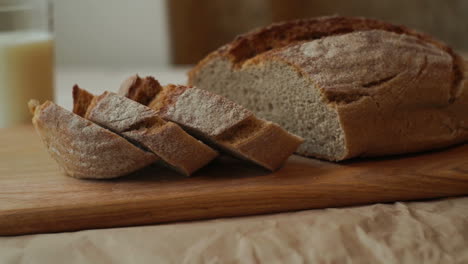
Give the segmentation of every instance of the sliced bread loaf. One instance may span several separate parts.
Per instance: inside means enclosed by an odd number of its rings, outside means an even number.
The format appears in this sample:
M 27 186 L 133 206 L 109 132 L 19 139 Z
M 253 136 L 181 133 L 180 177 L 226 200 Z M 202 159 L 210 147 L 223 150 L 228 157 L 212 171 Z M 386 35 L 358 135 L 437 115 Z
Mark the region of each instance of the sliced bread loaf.
M 143 150 L 133 145 L 125 139 L 118 135 L 91 122 L 48 101 L 40 105 L 38 101 L 33 100 L 29 102 L 30 111 L 34 114 L 32 121 L 35 128 L 50 155 L 64 171 L 67 175 L 78 178 L 87 178 L 100 179 L 113 178 L 125 175 L 144 167 L 158 160 L 158 157 L 152 153 Z
M 169 85 L 162 88 L 148 106 L 157 111 L 162 118 L 175 122 L 185 128 L 188 132 L 215 147 L 242 159 L 250 161 L 270 170 L 277 170 L 303 141 L 301 138 L 289 133 L 276 124 L 255 117 L 253 113 L 239 105 L 225 98 L 203 90 L 182 86 Z
M 158 117 L 156 112 L 148 107 L 129 99 L 110 92 L 106 92 L 99 96 L 94 96 L 88 92 L 76 86 L 73 88 L 74 102 L 74 109 L 91 121 L 115 132 L 139 146 L 152 152 L 173 168 L 187 175 L 191 174 L 211 161 L 219 154 L 209 147 L 188 134 L 176 124 L 171 122 L 167 122 Z M 80 111 L 85 108 L 87 111 Z M 142 94 L 138 92 L 134 94 Z
M 468 74 L 464 73 L 462 59 L 447 46 L 431 37 L 406 28 L 371 19 L 338 17 L 326 17 L 280 23 L 245 34 L 207 56 L 189 74 L 189 84 L 220 94 L 250 109 L 260 117 L 276 122 L 286 129 L 304 138 L 305 142 L 298 150 L 299 154 L 334 160 L 342 160 L 359 156 L 376 156 L 420 151 L 452 145 L 468 140 Z

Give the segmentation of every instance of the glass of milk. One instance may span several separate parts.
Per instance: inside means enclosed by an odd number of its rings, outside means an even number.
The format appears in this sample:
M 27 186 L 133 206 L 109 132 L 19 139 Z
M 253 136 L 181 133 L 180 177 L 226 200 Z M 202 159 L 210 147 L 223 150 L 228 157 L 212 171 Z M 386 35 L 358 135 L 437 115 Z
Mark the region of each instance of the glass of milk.
M 51 3 L 46 0 L 0 0 L 0 128 L 7 127 L 22 123 L 30 122 L 31 118 L 27 105 L 28 100 L 34 98 L 43 101 L 53 99 L 54 68 L 54 50 L 53 46 Z

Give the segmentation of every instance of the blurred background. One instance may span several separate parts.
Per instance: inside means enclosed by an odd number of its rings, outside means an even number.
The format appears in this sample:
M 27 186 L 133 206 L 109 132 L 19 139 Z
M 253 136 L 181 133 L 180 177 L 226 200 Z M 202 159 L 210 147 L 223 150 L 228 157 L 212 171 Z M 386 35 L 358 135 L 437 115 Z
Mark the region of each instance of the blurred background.
M 55 33 L 57 61 L 59 66 L 88 66 L 121 67 L 166 65 L 170 63 L 181 64 L 193 64 L 213 50 L 234 38 L 237 34 L 277 21 L 333 14 L 379 18 L 387 21 L 406 25 L 431 34 L 448 43 L 458 50 L 468 49 L 468 0 L 301 0 L 136 0 L 132 1 L 124 0 L 54 0 Z

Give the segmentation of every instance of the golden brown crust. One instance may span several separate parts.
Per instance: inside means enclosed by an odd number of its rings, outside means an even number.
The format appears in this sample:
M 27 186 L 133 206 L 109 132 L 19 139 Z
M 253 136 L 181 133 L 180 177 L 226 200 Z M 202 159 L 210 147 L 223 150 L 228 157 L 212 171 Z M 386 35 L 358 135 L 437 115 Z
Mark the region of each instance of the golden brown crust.
M 113 178 L 125 175 L 144 167 L 158 160 L 157 156 L 151 153 L 142 150 L 132 145 L 128 141 L 106 129 L 103 128 L 48 101 L 41 105 L 36 102 L 30 104 L 30 108 L 34 110 L 33 123 L 46 148 L 51 156 L 64 171 L 67 175 L 78 178 L 85 178 L 102 179 Z
M 448 97 L 447 101 L 454 101 L 455 91 L 451 85 L 453 74 L 451 70 L 452 60 L 449 54 L 430 44 L 408 35 L 402 35 L 380 30 L 371 30 L 350 33 L 345 35 L 333 36 L 272 51 L 258 56 L 247 64 L 258 63 L 265 60 L 274 60 L 279 59 L 295 68 L 307 77 L 321 89 L 329 102 L 344 103 L 354 102 L 366 96 L 372 96 L 377 93 L 388 83 L 403 82 L 399 86 L 408 84 L 410 78 L 402 78 L 410 73 L 412 78 L 420 83 L 430 79 L 438 82 L 437 78 L 443 78 L 441 90 L 443 98 Z M 431 81 L 427 81 L 429 86 Z
M 345 17 L 336 16 L 332 17 L 323 17 L 297 20 L 279 23 L 248 33 L 237 38 L 231 43 L 225 53 L 233 56 L 236 62 L 244 61 L 266 51 L 283 47 L 299 42 L 309 41 L 329 36 L 338 35 L 359 31 L 380 30 L 401 34 L 411 35 L 421 40 L 432 44 L 446 51 L 451 51 L 450 47 L 428 35 L 415 31 L 404 26 L 395 25 L 385 22 L 368 18 L 354 17 Z
M 89 106 L 94 97 L 94 95 L 81 88 L 76 84 L 75 84 L 72 91 L 74 104 L 73 102 L 73 113 L 74 113 L 82 117 L 84 117 Z
M 307 19 L 302 19 L 284 22 L 276 23 L 269 26 L 255 30 L 239 36 L 233 41 L 215 51 L 210 54 L 199 63 L 188 74 L 189 79 L 187 84 L 194 85 L 194 79 L 198 71 L 207 63 L 217 57 L 224 57 L 229 59 L 233 63 L 233 67 L 239 67 L 247 60 L 266 52 L 307 41 L 311 41 L 329 36 L 338 35 L 359 31 L 380 30 L 413 36 L 424 42 L 432 44 L 444 51 L 450 54 L 454 62 L 452 66 L 453 74 L 452 87 L 458 87 L 463 75 L 461 67 L 463 63 L 462 58 L 454 52 L 450 47 L 428 35 L 415 31 L 404 26 L 396 25 L 377 20 L 359 17 L 348 17 L 334 16 L 332 17 L 322 17 Z
M 303 141 L 303 139 L 288 132 L 276 124 L 253 117 L 251 117 L 232 128 L 215 139 L 226 149 L 233 151 L 237 156 L 254 162 L 272 171 L 276 170 L 281 166 Z
M 133 75 L 124 81 L 121 86 L 118 92 L 119 95 L 129 98 L 139 103 L 147 106 L 152 99 L 162 88 L 160 84 L 157 80 L 150 76 L 144 77 L 146 78 L 141 78 L 137 75 Z

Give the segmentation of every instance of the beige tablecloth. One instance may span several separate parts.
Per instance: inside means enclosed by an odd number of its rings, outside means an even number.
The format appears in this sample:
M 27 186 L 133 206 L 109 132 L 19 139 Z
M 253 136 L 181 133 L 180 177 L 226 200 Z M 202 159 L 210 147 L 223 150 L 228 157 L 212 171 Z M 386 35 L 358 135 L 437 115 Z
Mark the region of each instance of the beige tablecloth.
M 47 234 L 0 238 L 0 263 L 199 263 L 427 263 L 468 263 L 468 197 L 436 201 L 370 205 L 361 207 L 335 209 L 315 210 L 269 215 L 139 227 L 93 230 L 69 233 Z

